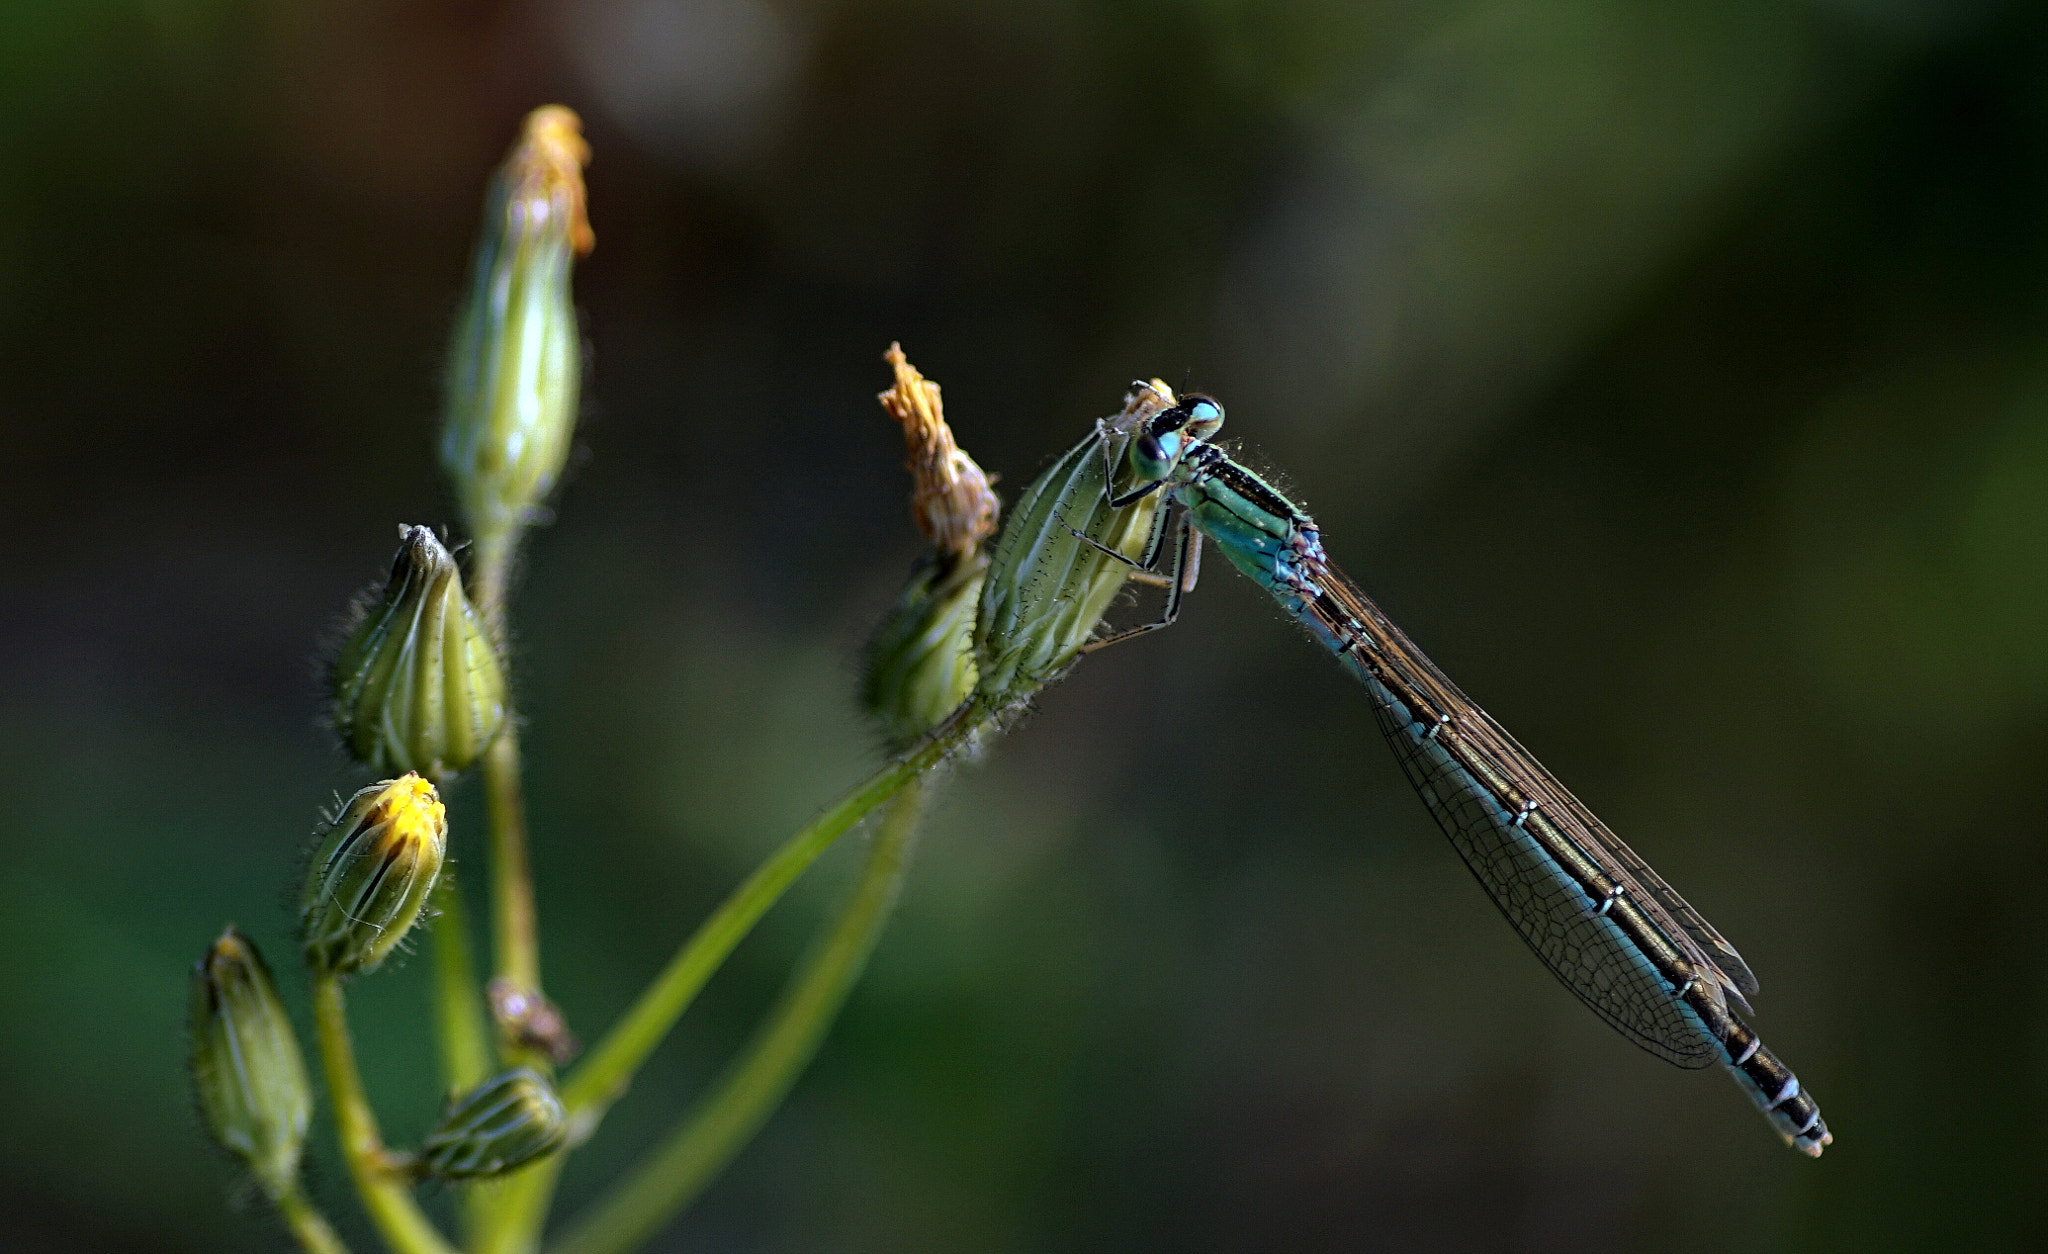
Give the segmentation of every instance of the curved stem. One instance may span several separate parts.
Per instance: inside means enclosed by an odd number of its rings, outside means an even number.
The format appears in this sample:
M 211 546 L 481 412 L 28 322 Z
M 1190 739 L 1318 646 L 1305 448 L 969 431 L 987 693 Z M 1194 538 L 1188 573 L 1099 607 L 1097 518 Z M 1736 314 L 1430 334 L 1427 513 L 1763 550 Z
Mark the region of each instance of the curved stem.
M 764 862 L 700 925 L 636 1002 L 568 1077 L 560 1092 L 569 1116 L 571 1146 L 586 1139 L 637 1070 L 737 944 L 792 882 L 849 827 L 967 744 L 995 713 L 992 709 L 970 699 L 921 742 L 890 762 L 793 836 Z M 536 1248 L 552 1189 L 567 1153 L 557 1153 L 506 1181 L 488 1233 L 481 1234 L 474 1248 L 486 1254 L 522 1254 Z
M 573 1127 L 587 1122 L 615 1098 L 730 952 L 795 879 L 847 829 L 963 745 L 990 715 L 984 707 L 970 700 L 915 747 L 894 760 L 789 839 L 721 904 L 687 941 L 619 1023 L 614 1026 L 568 1077 L 561 1094 Z
M 309 1254 L 349 1254 L 348 1248 L 298 1187 L 294 1186 L 291 1190 L 273 1199 L 278 1214 L 299 1244 Z
M 397 1254 L 454 1254 L 453 1248 L 412 1201 L 405 1175 L 393 1169 L 361 1082 L 346 1021 L 345 1003 L 339 978 L 329 975 L 315 977 L 313 997 L 317 1037 L 334 1111 L 341 1150 L 361 1200 L 389 1248 Z
M 701 1192 L 761 1128 L 814 1057 L 866 963 L 897 899 L 922 807 L 924 787 L 913 781 L 890 802 L 851 898 L 803 967 L 793 976 L 778 1005 L 741 1058 L 632 1175 L 604 1197 L 549 1251 L 553 1254 L 621 1254 L 640 1245 Z

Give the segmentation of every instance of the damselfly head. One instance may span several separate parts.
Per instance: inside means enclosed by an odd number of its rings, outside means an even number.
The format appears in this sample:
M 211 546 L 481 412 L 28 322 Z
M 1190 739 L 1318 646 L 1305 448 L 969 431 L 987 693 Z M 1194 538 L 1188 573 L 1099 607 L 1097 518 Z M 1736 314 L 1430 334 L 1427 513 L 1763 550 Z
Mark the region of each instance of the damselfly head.
M 1191 393 L 1183 395 L 1171 413 L 1175 415 L 1175 425 L 1183 430 L 1189 443 L 1209 440 L 1220 429 L 1224 421 L 1224 411 L 1219 402 L 1205 395 Z M 1154 430 L 1158 430 L 1168 415 L 1162 414 L 1154 423 Z
M 1189 448 L 1210 438 L 1223 424 L 1223 409 L 1212 397 L 1189 393 L 1169 407 L 1155 414 L 1130 443 L 1128 455 L 1131 470 L 1141 484 L 1166 479 Z

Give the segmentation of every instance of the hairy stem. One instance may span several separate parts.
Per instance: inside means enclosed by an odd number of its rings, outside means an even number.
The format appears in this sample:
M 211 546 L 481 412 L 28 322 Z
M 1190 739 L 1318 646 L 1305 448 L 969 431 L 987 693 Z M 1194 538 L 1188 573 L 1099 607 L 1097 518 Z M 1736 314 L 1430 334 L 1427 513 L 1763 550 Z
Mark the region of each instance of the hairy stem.
M 483 774 L 491 852 L 494 945 L 497 975 L 522 990 L 537 995 L 541 992 L 536 913 L 529 861 L 516 724 L 509 720 L 484 756 Z
M 406 1173 L 396 1169 L 382 1142 L 378 1126 L 362 1085 L 347 1024 L 343 991 L 338 977 L 327 975 L 314 978 L 313 996 L 317 1038 L 334 1111 L 340 1147 L 361 1201 L 393 1254 L 454 1254 L 453 1249 L 411 1199 Z
M 432 941 L 435 958 L 436 1031 L 444 1087 L 449 1093 L 464 1091 L 483 1081 L 491 1069 L 490 1037 L 479 990 L 466 905 L 452 866 L 443 869 L 432 903 L 436 911 L 432 924 Z
M 291 1190 L 273 1199 L 278 1214 L 306 1254 L 349 1254 L 348 1248 L 299 1188 L 294 1186 Z
M 519 991 L 538 997 L 542 995 L 536 906 L 529 857 L 516 712 L 508 711 L 504 726 L 485 753 L 481 771 L 490 847 L 493 950 L 496 976 Z M 507 597 L 520 530 L 514 527 L 477 535 L 473 565 L 475 601 L 501 651 L 508 643 Z M 527 1050 L 508 1042 L 504 1050 L 506 1063 L 540 1061 Z
M 494 1056 L 491 1031 L 480 994 L 466 903 L 452 867 L 445 867 L 435 890 L 432 929 L 435 970 L 434 983 L 436 1034 L 444 1092 L 451 1095 L 469 1090 L 490 1075 Z M 458 1210 L 465 1233 L 475 1233 L 481 1221 L 481 1209 L 489 1204 L 486 1191 L 472 1187 L 458 1194 Z
M 596 1203 L 561 1240 L 550 1247 L 551 1254 L 624 1254 L 654 1235 L 669 1218 L 688 1206 L 760 1129 L 813 1058 L 864 967 L 897 898 L 922 809 L 924 786 L 913 781 L 889 803 L 851 898 L 808 959 L 790 981 L 774 1011 L 742 1055 L 633 1174 Z

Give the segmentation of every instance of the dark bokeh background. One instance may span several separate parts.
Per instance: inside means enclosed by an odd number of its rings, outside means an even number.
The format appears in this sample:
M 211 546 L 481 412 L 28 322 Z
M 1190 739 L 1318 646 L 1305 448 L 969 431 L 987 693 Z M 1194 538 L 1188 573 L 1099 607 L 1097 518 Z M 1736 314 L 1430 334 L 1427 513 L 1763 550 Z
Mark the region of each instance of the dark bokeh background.
M 1220 564 L 1173 632 L 1090 659 L 981 766 L 956 777 L 868 979 L 793 1101 L 661 1248 L 746 1251 L 2003 1250 L 2038 1242 L 2048 1170 L 2048 924 L 2048 14 L 1990 0 L 1628 0 L 947 2 L 8 0 L 0 31 L 0 1247 L 27 1251 L 279 1249 L 190 1118 L 181 1067 L 186 966 L 230 919 L 288 960 L 287 882 L 321 803 L 358 782 L 317 729 L 313 644 L 352 592 L 384 569 L 400 523 L 451 520 L 431 459 L 436 372 L 486 177 L 531 105 L 562 100 L 588 120 L 597 250 L 577 279 L 593 353 L 580 460 L 531 556 L 516 619 L 551 991 L 591 1036 L 754 860 L 876 760 L 851 700 L 860 643 L 915 552 L 895 431 L 873 402 L 892 337 L 943 385 L 963 443 L 1013 491 L 1145 373 L 1220 394 L 1244 449 L 1316 509 L 1333 552 L 1458 678 L 1734 938 L 1763 977 L 1758 1026 L 1820 1095 L 1840 1142 L 1817 1164 L 1786 1152 L 1727 1079 L 1676 1071 L 1627 1046 L 1553 983 L 1495 915 L 1392 768 L 1359 690 Z M 747 944 L 565 1180 L 572 1207 L 652 1140 L 742 1038 L 851 866 L 843 849 Z M 356 993 L 371 1080 L 395 1137 L 417 1135 L 434 1108 L 419 960 Z M 316 1185 L 341 1223 L 363 1233 L 321 1128 Z M 458 844 L 476 842 L 475 796 L 455 789 Z

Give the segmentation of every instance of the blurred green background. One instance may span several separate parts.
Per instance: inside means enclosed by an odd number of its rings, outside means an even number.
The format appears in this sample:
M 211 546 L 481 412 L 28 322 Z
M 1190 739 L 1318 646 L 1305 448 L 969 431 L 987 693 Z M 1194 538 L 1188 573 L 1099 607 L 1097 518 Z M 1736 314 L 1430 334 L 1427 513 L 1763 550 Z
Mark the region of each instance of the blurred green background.
M 186 967 L 231 919 L 290 967 L 287 886 L 321 804 L 359 782 L 316 725 L 315 641 L 412 523 L 453 518 L 431 458 L 437 368 L 487 177 L 528 107 L 561 100 L 586 117 L 597 250 L 578 275 L 592 358 L 578 466 L 531 550 L 516 620 L 550 990 L 589 1038 L 754 861 L 877 759 L 852 703 L 860 646 L 916 551 L 897 434 L 874 403 L 891 338 L 944 387 L 962 443 L 1013 492 L 1144 374 L 1216 392 L 1244 451 L 1316 510 L 1332 552 L 1456 677 L 1735 940 L 1764 979 L 1756 1025 L 1821 1098 L 1839 1143 L 1817 1164 L 1788 1153 L 1725 1077 L 1679 1072 L 1628 1046 L 1560 989 L 1501 922 L 1397 774 L 1359 689 L 1219 562 L 1174 631 L 1091 658 L 978 767 L 957 772 L 867 980 L 790 1105 L 658 1248 L 725 1251 L 1986 1250 L 2038 1248 L 2048 1173 L 2048 779 L 2048 10 L 1988 0 L 1466 0 L 1438 5 L 1272 0 L 626 0 L 329 4 L 191 0 L 9 0 L 0 10 L 0 535 L 0 1247 L 15 1251 L 282 1249 L 190 1116 L 182 1069 Z M 651 1141 L 745 1035 L 853 865 L 849 843 L 741 951 L 564 1180 L 571 1208 Z M 359 1036 L 391 1134 L 416 1137 L 434 1113 L 422 960 L 357 987 Z M 314 1182 L 339 1223 L 369 1246 L 321 1127 Z M 477 798 L 455 788 L 456 854 L 475 846 Z

